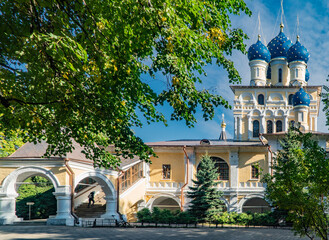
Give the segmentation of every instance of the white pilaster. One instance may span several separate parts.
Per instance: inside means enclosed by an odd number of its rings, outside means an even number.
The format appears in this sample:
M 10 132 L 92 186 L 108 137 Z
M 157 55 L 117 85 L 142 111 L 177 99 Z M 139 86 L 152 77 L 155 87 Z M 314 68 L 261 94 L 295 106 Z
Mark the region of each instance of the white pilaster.
M 56 197 L 57 201 L 57 212 L 56 216 L 52 217 L 49 218 L 47 222 L 48 225 L 59 225 L 74 226 L 74 219 L 72 215 L 71 214 L 71 186 L 59 186 L 53 194 Z
M 239 159 L 239 155 L 237 151 L 231 151 L 229 155 L 230 169 L 230 186 L 231 190 L 233 190 L 237 191 L 238 186 L 239 172 L 238 165 Z
M 234 139 L 237 140 L 238 138 L 238 132 L 237 121 L 238 123 L 237 117 L 234 117 Z
M 283 131 L 288 131 L 289 125 L 288 121 L 288 117 L 286 114 L 284 117 L 284 123 L 283 121 L 284 126 L 283 127 Z
M 248 140 L 252 139 L 253 135 L 252 137 L 252 121 L 251 116 L 248 116 Z
M 116 208 L 116 200 L 115 198 L 111 196 L 112 197 L 107 197 L 103 198 L 106 200 L 106 213 L 101 216 L 102 218 L 109 219 L 114 219 L 112 218 L 119 220 L 120 218 L 117 213 Z
M 18 194 L 9 194 L 1 193 L 1 188 L 0 191 L 0 225 L 2 225 L 11 224 L 15 222 L 22 221 L 22 219 L 17 217 L 16 214 L 15 208 L 16 204 L 16 196 L 17 198 Z

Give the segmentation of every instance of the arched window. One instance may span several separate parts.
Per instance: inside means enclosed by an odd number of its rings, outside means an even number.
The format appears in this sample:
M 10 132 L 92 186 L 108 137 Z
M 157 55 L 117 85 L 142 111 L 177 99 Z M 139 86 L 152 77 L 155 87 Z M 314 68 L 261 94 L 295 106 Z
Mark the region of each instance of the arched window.
M 229 180 L 229 167 L 227 163 L 223 160 L 219 158 L 215 157 L 211 157 L 211 159 L 215 162 L 215 166 L 218 170 L 219 176 L 219 180 Z
M 254 120 L 253 123 L 253 137 L 258 137 L 259 135 L 259 121 L 258 120 Z
M 298 69 L 296 67 L 295 72 L 296 78 L 298 78 Z
M 273 133 L 273 122 L 270 120 L 268 120 L 267 123 L 267 133 Z
M 264 105 L 264 95 L 263 94 L 259 94 L 258 97 L 258 104 L 260 105 Z
M 282 81 L 282 70 L 280 67 L 278 74 L 278 82 L 281 83 Z
M 229 180 L 229 167 L 227 163 L 222 159 L 217 157 L 212 157 L 210 158 L 214 161 L 215 167 L 218 171 L 219 176 L 218 180 Z M 197 171 L 199 171 L 199 165 L 198 164 Z
M 293 105 L 293 98 L 294 94 L 290 94 L 288 98 L 288 105 Z
M 256 68 L 256 74 L 258 78 L 259 76 L 259 68 Z
M 276 132 L 282 132 L 282 121 L 280 120 L 279 119 L 276 123 Z

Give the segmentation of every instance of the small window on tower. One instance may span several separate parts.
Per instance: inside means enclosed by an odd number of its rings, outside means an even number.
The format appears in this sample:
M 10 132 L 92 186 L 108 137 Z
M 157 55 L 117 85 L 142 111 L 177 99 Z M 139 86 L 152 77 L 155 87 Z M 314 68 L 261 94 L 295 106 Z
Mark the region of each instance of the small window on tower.
M 267 133 L 273 133 L 273 122 L 270 120 L 268 120 L 267 123 Z
M 259 76 L 259 68 L 256 69 L 257 75 L 258 78 Z
M 282 70 L 280 67 L 278 74 L 278 82 L 281 83 L 282 83 Z
M 295 95 L 291 94 L 290 94 L 288 98 L 288 105 L 293 105 L 293 96 Z
M 264 105 L 264 95 L 263 94 L 259 94 L 258 97 L 258 104 L 260 105 Z
M 303 117 L 303 113 L 301 112 L 299 112 L 298 115 L 298 122 L 303 122 L 304 121 Z
M 296 75 L 295 73 L 297 79 L 298 77 L 298 69 L 297 68 L 295 69 Z

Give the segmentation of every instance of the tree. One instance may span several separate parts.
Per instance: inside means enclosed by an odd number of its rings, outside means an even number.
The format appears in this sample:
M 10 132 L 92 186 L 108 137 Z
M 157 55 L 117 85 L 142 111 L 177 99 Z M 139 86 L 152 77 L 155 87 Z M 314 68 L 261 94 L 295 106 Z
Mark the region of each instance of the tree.
M 223 202 L 220 198 L 222 197 L 223 193 L 216 188 L 217 184 L 218 174 L 217 170 L 213 161 L 208 155 L 204 155 L 201 159 L 196 176 L 196 180 L 192 180 L 195 186 L 189 187 L 188 197 L 191 198 L 191 204 L 189 210 L 192 216 L 193 216 L 202 222 L 206 221 L 210 221 L 217 215 L 223 211 Z
M 298 128 L 291 127 L 288 132 L 280 143 L 282 149 L 278 151 L 275 160 L 273 177 L 268 174 L 264 176 L 264 182 L 267 183 L 266 194 L 266 198 L 270 200 L 273 206 L 283 210 L 288 211 L 288 219 L 293 222 L 293 229 L 302 236 L 307 236 L 313 240 L 315 235 L 323 239 L 328 239 L 328 218 L 326 213 L 328 210 L 327 200 L 329 195 L 329 161 L 325 150 L 319 146 L 317 141 L 313 140 L 311 133 L 301 133 Z
M 20 147 L 24 144 L 23 137 L 21 137 L 25 134 L 22 131 L 18 130 L 14 130 L 7 132 L 7 135 L 6 135 L 2 132 L 0 132 L 0 157 L 6 157 L 12 154 L 13 153 Z
M 210 0 L 123 0 L 53 0 L 2 0 L 0 4 L 0 103 L 1 129 L 5 134 L 14 129 L 20 129 L 28 133 L 23 140 L 35 142 L 45 139 L 49 145 L 46 155 L 63 155 L 72 150 L 72 140 L 83 146 L 87 157 L 94 160 L 95 165 L 106 167 L 114 167 L 120 163 L 118 156 L 129 157 L 138 156 L 143 160 L 148 160 L 154 153 L 131 129 L 142 126 L 141 116 L 145 117 L 148 123 L 159 121 L 166 123 L 166 119 L 158 110 L 159 105 L 170 105 L 173 109 L 171 120 L 185 120 L 188 126 L 192 126 L 196 121 L 194 115 L 199 105 L 206 120 L 213 118 L 214 108 L 220 105 L 230 107 L 225 99 L 207 90 L 198 88 L 196 84 L 201 83 L 200 75 L 206 75 L 204 68 L 207 64 L 215 63 L 227 70 L 230 83 L 237 83 L 241 81 L 232 61 L 227 58 L 234 49 L 246 53 L 243 41 L 247 37 L 241 29 L 235 29 L 231 27 L 230 15 L 251 14 L 243 0 L 228 0 L 224 1 Z M 166 76 L 167 86 L 157 93 L 142 76 L 149 76 L 157 80 L 157 72 Z M 115 145 L 115 155 L 109 154 L 102 146 Z

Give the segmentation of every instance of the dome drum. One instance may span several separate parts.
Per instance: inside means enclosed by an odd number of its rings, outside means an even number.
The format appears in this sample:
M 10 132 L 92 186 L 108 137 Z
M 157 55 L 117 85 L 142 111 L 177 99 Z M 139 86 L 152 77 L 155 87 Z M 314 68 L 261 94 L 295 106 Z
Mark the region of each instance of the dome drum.
M 265 62 L 261 60 L 254 60 L 249 62 L 250 69 L 251 74 L 251 78 L 250 85 L 263 86 L 266 84 L 266 69 L 268 64 Z
M 301 86 L 305 86 L 307 85 L 306 78 L 306 63 L 301 61 L 294 61 L 290 63 L 289 62 L 290 74 L 290 80 L 291 84 L 295 83 L 297 81 L 299 82 Z

